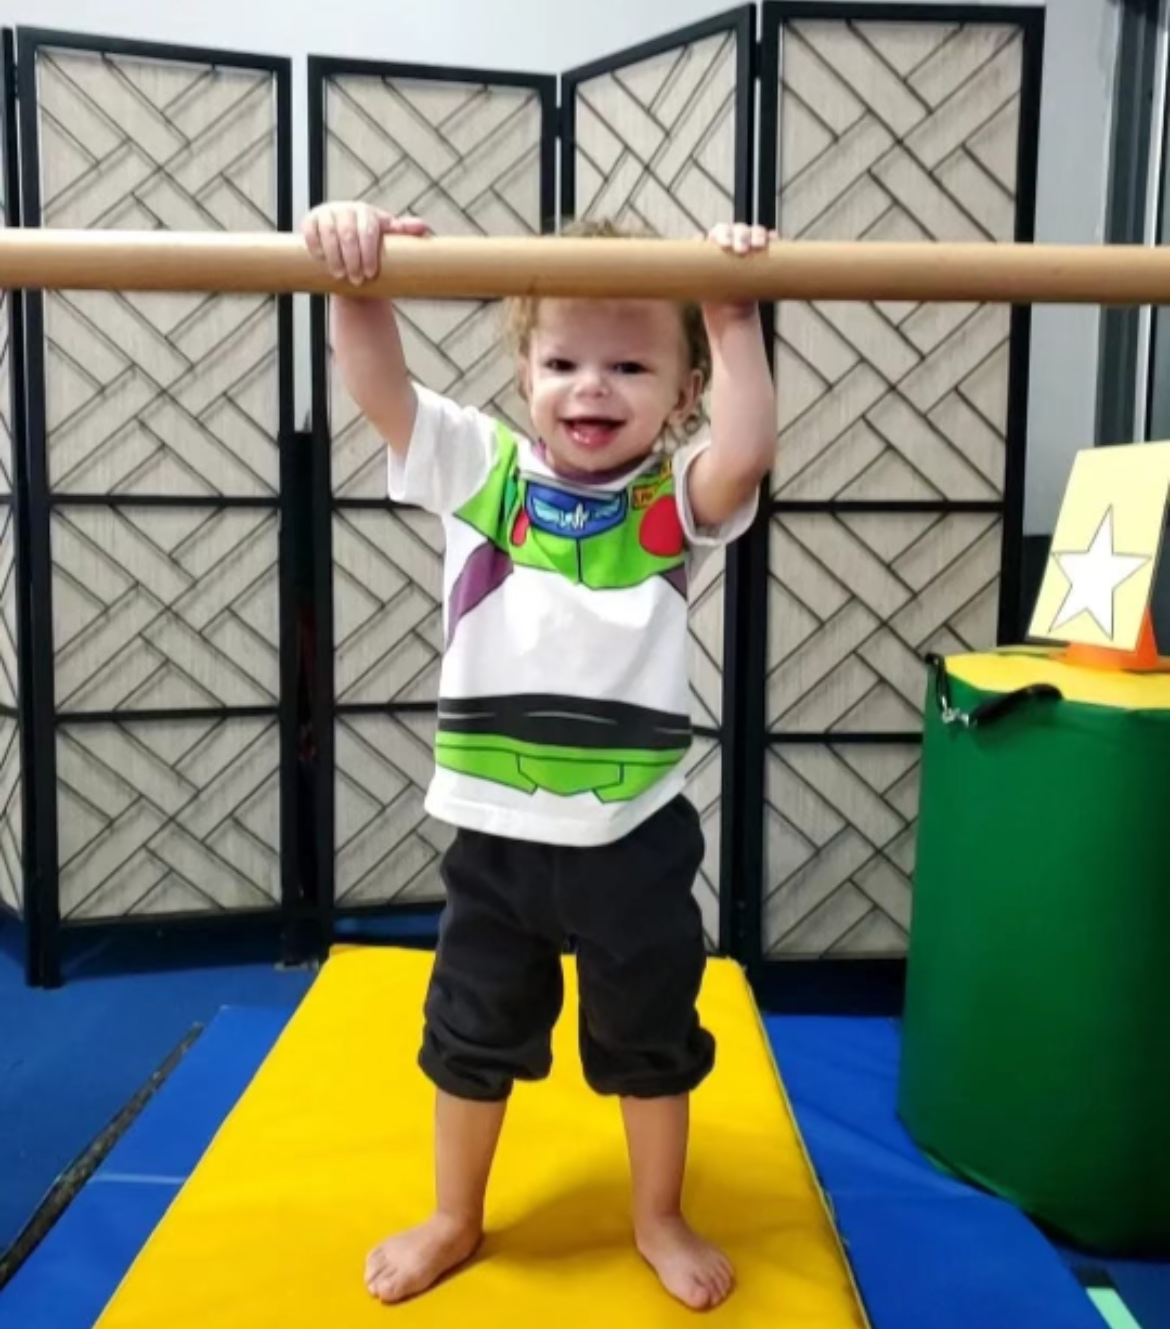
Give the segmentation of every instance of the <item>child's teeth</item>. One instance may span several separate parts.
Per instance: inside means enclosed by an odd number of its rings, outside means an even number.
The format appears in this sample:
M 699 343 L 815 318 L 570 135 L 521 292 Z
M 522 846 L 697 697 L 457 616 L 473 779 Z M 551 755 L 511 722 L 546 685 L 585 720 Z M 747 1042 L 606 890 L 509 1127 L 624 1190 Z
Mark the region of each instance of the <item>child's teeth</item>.
M 585 445 L 595 444 L 603 442 L 612 434 L 614 426 L 610 422 L 602 421 L 575 421 L 571 427 L 571 431 L 575 440 Z

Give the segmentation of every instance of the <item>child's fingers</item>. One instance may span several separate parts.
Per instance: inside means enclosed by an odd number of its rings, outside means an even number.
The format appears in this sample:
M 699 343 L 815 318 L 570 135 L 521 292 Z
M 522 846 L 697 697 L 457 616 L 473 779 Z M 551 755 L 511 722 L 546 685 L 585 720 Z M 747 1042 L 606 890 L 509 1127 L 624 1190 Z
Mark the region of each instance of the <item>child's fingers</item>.
M 364 274 L 363 244 L 359 230 L 359 218 L 356 210 L 346 209 L 339 214 L 336 227 L 343 268 L 342 276 L 354 284 L 361 280 Z
M 734 248 L 734 227 L 727 223 L 719 223 L 709 231 L 708 237 L 712 242 L 725 249 Z
M 311 256 L 319 262 L 323 262 L 325 256 L 320 232 L 319 219 L 316 213 L 312 212 L 307 215 L 302 223 L 302 237 Z
M 742 225 L 737 228 L 736 243 L 737 251 L 743 253 L 762 250 L 767 248 L 773 235 L 767 228 L 759 224 L 753 225 Z
M 385 230 L 389 233 L 422 237 L 431 235 L 430 225 L 422 219 L 407 215 L 406 216 L 388 218 Z
M 383 237 L 389 233 L 421 237 L 431 234 L 431 227 L 421 219 L 409 216 L 398 217 L 362 203 L 319 205 L 309 212 L 302 223 L 302 234 L 310 254 L 325 266 L 334 280 L 347 280 L 354 285 L 375 278 L 381 269 Z
M 339 239 L 336 220 L 331 212 L 321 218 L 318 227 L 319 238 L 323 260 L 328 271 L 335 280 L 345 279 L 345 263 Z
M 376 278 L 380 270 L 382 254 L 382 241 L 384 228 L 378 214 L 372 210 L 367 210 L 363 215 L 360 233 L 360 242 L 362 275 L 368 279 Z
M 745 254 L 766 248 L 775 234 L 760 225 L 738 222 L 717 224 L 708 234 L 709 239 L 724 249 L 739 254 Z
M 367 279 L 376 278 L 381 267 L 383 238 L 387 235 L 399 235 L 421 237 L 431 234 L 430 226 L 421 219 L 410 216 L 396 216 L 371 208 L 362 208 L 359 214 L 358 235 L 360 250 L 360 271 L 358 275 Z

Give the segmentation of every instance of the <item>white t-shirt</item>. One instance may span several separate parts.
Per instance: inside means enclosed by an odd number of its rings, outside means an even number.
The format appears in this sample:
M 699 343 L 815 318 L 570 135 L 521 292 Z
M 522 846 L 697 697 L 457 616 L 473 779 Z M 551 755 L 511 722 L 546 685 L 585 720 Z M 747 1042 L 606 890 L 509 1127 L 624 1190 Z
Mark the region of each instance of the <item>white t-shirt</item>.
M 541 448 L 484 414 L 418 386 L 418 418 L 405 458 L 389 451 L 388 496 L 442 516 L 446 542 L 443 616 L 445 644 L 440 680 L 434 774 L 425 800 L 428 813 L 453 825 L 519 839 L 585 847 L 617 840 L 678 794 L 685 783 L 682 763 L 692 741 L 687 672 L 687 581 L 698 551 L 730 542 L 749 528 L 756 510 L 755 498 L 718 529 L 697 530 L 687 497 L 686 469 L 705 444 L 689 444 L 670 456 L 655 455 L 618 475 L 567 481 L 547 465 Z

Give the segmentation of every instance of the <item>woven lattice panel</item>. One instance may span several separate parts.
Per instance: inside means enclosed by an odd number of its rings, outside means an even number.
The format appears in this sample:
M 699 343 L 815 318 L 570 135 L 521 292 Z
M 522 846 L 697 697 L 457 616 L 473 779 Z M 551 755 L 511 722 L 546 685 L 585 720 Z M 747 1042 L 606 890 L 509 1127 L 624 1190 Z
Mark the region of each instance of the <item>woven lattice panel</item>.
M 279 741 L 275 718 L 131 719 L 135 712 L 278 706 L 280 331 L 275 297 L 197 293 L 47 292 L 44 300 L 45 438 L 49 485 L 55 502 L 49 521 L 53 605 L 52 640 L 56 712 L 123 712 L 125 723 L 61 724 L 57 733 L 60 888 L 62 916 L 92 918 L 270 908 L 279 897 Z M 50 43 L 36 50 L 41 224 L 49 228 L 272 232 L 278 224 L 276 73 L 192 61 L 54 48 Z M 126 499 L 184 499 L 183 507 L 129 506 Z M 81 494 L 109 502 L 71 504 Z M 224 498 L 257 506 L 224 507 Z
M 738 149 L 736 110 L 738 36 L 731 29 L 573 83 L 575 215 L 583 219 L 606 218 L 665 236 L 690 237 L 736 215 L 736 165 Z M 688 665 L 692 692 L 692 717 L 697 724 L 719 728 L 723 714 L 725 558 L 721 550 L 705 556 L 690 590 L 690 636 Z M 712 945 L 718 935 L 722 755 L 718 744 L 702 741 L 693 750 L 690 794 L 702 811 L 708 842 L 707 859 L 697 888 Z
M 438 518 L 415 510 L 337 509 L 333 521 L 334 622 L 335 695 L 339 704 L 436 701 L 442 648 L 442 530 Z
M 911 733 L 919 731 L 925 682 L 922 660 L 926 652 L 949 654 L 984 649 L 996 640 L 1003 524 L 995 514 L 899 513 L 780 514 L 771 522 L 768 627 L 767 724 L 773 732 L 828 733 L 870 732 Z
M 16 524 L 13 509 L 6 504 L 0 507 L 0 707 L 15 708 L 18 702 L 19 688 L 18 665 L 18 622 L 16 556 Z
M 0 903 L 18 913 L 23 913 L 23 825 L 21 764 L 18 722 L 10 715 L 0 715 Z
M 729 31 L 581 81 L 575 87 L 575 156 L 576 216 L 583 218 L 606 217 L 631 226 L 648 227 L 660 235 L 689 237 L 735 215 L 737 35 Z
M 777 219 L 783 237 L 856 241 L 1007 241 L 1016 233 L 1023 38 L 1014 25 L 825 20 L 785 22 L 781 31 Z M 1011 320 L 1007 307 L 885 302 L 791 302 L 777 310 L 776 341 L 778 447 L 773 490 L 779 499 L 835 502 L 1001 502 L 1004 496 Z M 773 732 L 915 734 L 921 727 L 924 653 L 981 650 L 996 644 L 1004 529 L 997 514 L 842 512 L 776 516 L 771 526 L 767 722 Z M 917 796 L 917 753 L 910 745 L 774 747 L 769 758 L 765 949 L 770 955 L 894 955 L 905 951 Z
M 0 715 L 0 903 L 19 913 L 23 907 L 23 878 L 22 769 L 18 722 L 13 714 Z M 15 525 L 11 508 L 6 504 L 0 508 L 0 706 L 15 712 L 19 693 L 17 661 L 18 638 L 15 565 Z M 9 292 L 0 291 L 0 497 L 7 499 L 14 491 L 12 414 L 13 366 L 11 358 Z M 0 227 L 7 225 L 7 156 L 5 140 L 0 142 Z M 0 94 L 11 70 L 0 71 Z
M 57 737 L 61 909 L 63 918 L 115 918 L 137 914 L 214 913 L 229 910 L 272 908 L 280 892 L 279 737 L 275 720 L 234 718 L 221 721 L 193 720 L 144 723 L 65 725 Z
M 706 739 L 697 739 L 688 755 L 686 795 L 698 810 L 706 843 L 704 861 L 695 884 L 695 894 L 700 906 L 709 950 L 717 950 L 719 939 L 721 837 L 723 758 L 721 743 Z
M 604 218 L 666 236 L 690 237 L 736 215 L 735 196 L 737 147 L 736 92 L 738 45 L 736 33 L 730 30 L 575 83 L 575 214 L 582 219 Z M 692 715 L 697 724 L 718 727 L 722 717 L 724 633 L 724 555 L 718 550 L 706 558 L 691 593 L 691 647 Z
M 1023 41 L 1015 27 L 821 20 L 786 23 L 782 32 L 777 227 L 786 238 L 859 241 L 1002 241 L 1014 238 Z M 1010 321 L 1007 307 L 954 304 L 795 302 L 780 305 L 777 322 L 778 440 L 775 492 L 787 499 L 996 499 L 1003 491 Z
M 57 708 L 60 712 L 276 706 L 279 692 L 278 519 L 274 510 L 241 508 L 112 508 L 89 506 L 57 509 L 51 527 Z
M 18 640 L 15 553 L 15 523 L 12 509 L 6 505 L 0 508 L 0 704 L 8 713 L 0 715 L 0 902 L 17 911 L 22 908 L 23 888 L 23 830 L 22 815 L 23 783 L 19 725 L 15 717 L 19 683 L 17 653 Z
M 13 378 L 13 367 L 10 355 L 10 296 L 6 290 L 0 290 L 0 495 L 9 495 L 13 488 L 12 422 L 11 413 Z M 4 143 L 0 143 L 0 228 L 7 225 L 6 171 L 7 161 Z M 3 73 L 0 71 L 0 96 L 3 92 Z M 3 117 L 0 115 L 0 130 L 3 130 Z
M 440 235 L 538 234 L 541 230 L 541 101 L 537 91 L 518 87 L 333 73 L 325 87 L 325 196 L 366 201 L 394 212 L 423 216 Z M 330 357 L 330 420 L 334 495 L 333 540 L 335 698 L 338 705 L 435 701 L 442 645 L 442 533 L 438 519 L 409 509 L 390 512 L 341 506 L 347 500 L 386 497 L 386 446 L 355 408 Z M 341 714 L 335 722 L 336 896 L 339 905 L 435 899 L 443 894 L 437 864 L 451 830 L 426 816 L 421 804 L 433 769 L 430 716 L 368 717 Z M 495 302 L 407 300 L 397 304 L 408 364 L 417 381 L 525 429 L 526 413 L 515 386 L 514 358 L 501 341 L 502 312 Z
M 391 901 L 435 901 L 444 895 L 439 873 L 440 857 L 454 833 L 450 827 L 427 816 L 422 805 L 433 768 L 434 718 L 429 714 L 410 713 L 397 715 L 340 715 L 335 723 L 336 902 L 342 907 Z
M 813 744 L 769 749 L 766 771 L 764 929 L 763 952 L 772 958 L 819 958 L 839 956 L 881 958 L 904 954 L 909 929 L 918 796 L 919 752 L 916 746 L 900 745 L 822 747 Z
M 541 232 L 541 101 L 534 89 L 336 73 L 325 82 L 325 193 L 327 198 L 361 200 L 396 213 L 422 216 L 441 235 L 534 235 Z M 513 357 L 501 344 L 500 308 L 493 302 L 408 300 L 398 305 L 408 365 L 420 383 L 523 427 L 524 409 L 516 389 Z M 334 493 L 345 498 L 385 498 L 386 485 L 384 444 L 355 409 L 335 370 L 331 372 L 330 403 Z
M 273 496 L 278 488 L 277 312 L 274 297 L 169 293 L 47 293 L 45 297 L 47 419 L 50 484 L 57 493 Z M 51 227 L 203 231 L 272 230 L 277 225 L 276 114 L 273 74 L 42 48 L 37 58 L 43 225 Z
M 22 773 L 18 723 L 13 715 L 0 715 L 0 903 L 17 912 L 22 912 L 23 899 L 22 840 Z M 0 508 L 0 706 L 15 709 L 18 700 L 16 579 L 15 570 L 15 526 L 11 507 Z M 9 293 L 0 291 L 0 495 L 9 496 L 13 489 L 11 408 L 12 364 L 10 357 Z M 0 226 L 5 225 L 5 149 L 0 143 Z

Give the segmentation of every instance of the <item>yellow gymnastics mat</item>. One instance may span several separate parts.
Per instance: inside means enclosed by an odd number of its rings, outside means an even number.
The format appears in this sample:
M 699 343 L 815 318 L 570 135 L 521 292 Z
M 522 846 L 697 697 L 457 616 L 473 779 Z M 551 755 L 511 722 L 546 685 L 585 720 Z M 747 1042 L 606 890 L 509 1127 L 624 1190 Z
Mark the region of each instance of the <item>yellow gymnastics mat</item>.
M 369 1296 L 362 1281 L 366 1252 L 390 1232 L 425 1217 L 432 1203 L 432 1089 L 415 1065 L 430 954 L 405 950 L 341 948 L 334 954 L 98 1320 L 99 1329 L 424 1329 L 452 1329 L 463 1316 L 477 1329 L 522 1329 L 549 1321 L 550 1329 L 661 1329 L 694 1324 L 696 1314 L 671 1300 L 633 1249 L 628 1222 L 628 1174 L 619 1105 L 592 1095 L 581 1076 L 577 1054 L 575 968 L 566 961 L 566 1005 L 555 1038 L 556 1065 L 550 1081 L 516 1088 L 489 1190 L 486 1240 L 472 1263 L 421 1298 L 388 1308 Z M 722 1307 L 706 1315 L 722 1325 L 770 1329 L 857 1329 L 866 1324 L 846 1261 L 802 1145 L 745 978 L 735 965 L 719 960 L 710 965 L 701 1001 L 704 1018 L 720 1042 L 717 1070 L 694 1098 L 687 1208 L 694 1225 L 725 1246 L 737 1269 L 738 1289 Z

